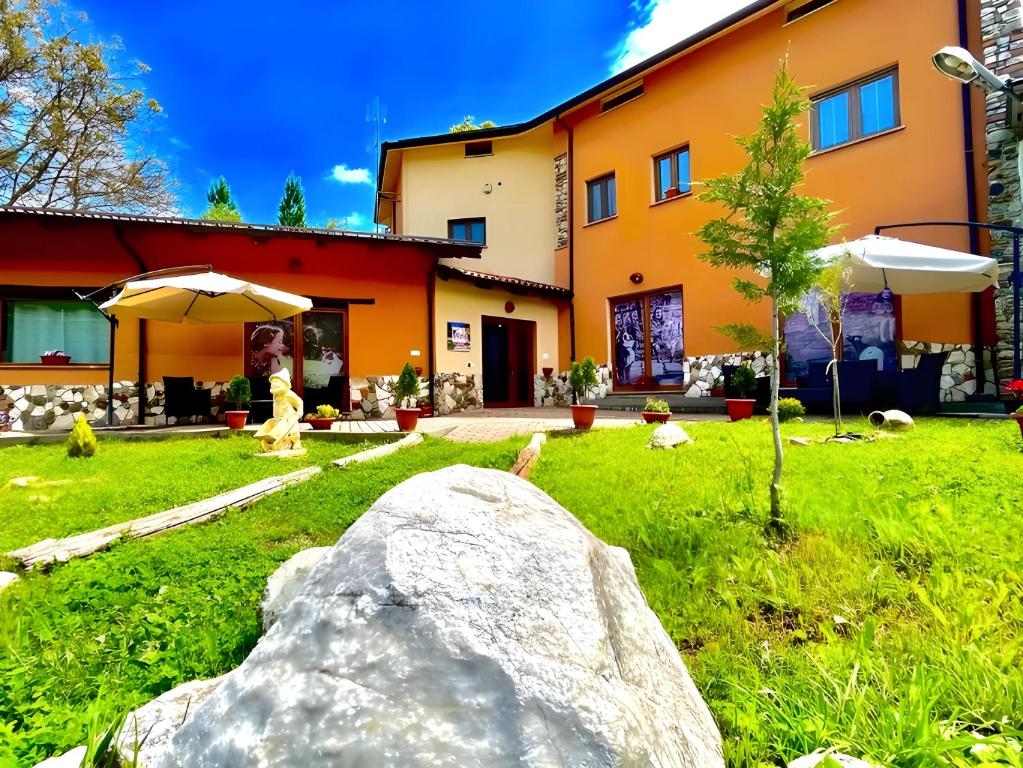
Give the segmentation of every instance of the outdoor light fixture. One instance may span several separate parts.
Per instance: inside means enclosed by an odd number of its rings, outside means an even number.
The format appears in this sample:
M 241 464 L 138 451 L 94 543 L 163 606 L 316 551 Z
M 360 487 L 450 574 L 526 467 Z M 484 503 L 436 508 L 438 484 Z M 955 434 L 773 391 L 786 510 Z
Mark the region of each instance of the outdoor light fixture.
M 1013 89 L 1014 81 L 1009 77 L 997 75 L 974 57 L 968 50 L 957 46 L 945 46 L 932 56 L 932 61 L 936 69 L 945 76 L 964 84 L 972 84 L 989 94 L 1002 93 L 1021 101 L 1023 100 Z

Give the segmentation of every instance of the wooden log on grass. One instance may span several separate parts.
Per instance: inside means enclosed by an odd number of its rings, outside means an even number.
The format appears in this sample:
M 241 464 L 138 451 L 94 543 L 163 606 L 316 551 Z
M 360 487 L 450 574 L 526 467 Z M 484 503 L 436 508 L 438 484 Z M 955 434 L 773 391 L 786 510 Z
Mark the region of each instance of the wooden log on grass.
M 518 455 L 515 463 L 509 473 L 528 480 L 535 465 L 539 460 L 541 449 L 547 438 L 545 433 L 534 433 L 530 442 Z
M 422 442 L 423 436 L 417 432 L 412 432 L 398 441 L 340 458 L 332 462 L 334 466 L 343 467 L 353 464 L 372 460 L 393 454 L 403 448 L 415 445 Z
M 321 471 L 319 466 L 309 466 L 284 475 L 267 478 L 213 497 L 134 520 L 116 524 L 98 530 L 61 539 L 48 539 L 6 554 L 17 559 L 25 570 L 88 555 L 106 548 L 121 538 L 128 540 L 147 537 L 186 525 L 210 520 L 220 516 L 230 509 L 246 506 L 264 497 L 309 479 Z

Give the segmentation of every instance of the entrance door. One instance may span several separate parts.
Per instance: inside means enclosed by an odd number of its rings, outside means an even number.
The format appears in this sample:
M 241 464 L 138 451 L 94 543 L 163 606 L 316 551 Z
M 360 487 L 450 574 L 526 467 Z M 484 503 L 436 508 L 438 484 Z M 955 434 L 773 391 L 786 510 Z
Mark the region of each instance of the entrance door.
M 680 286 L 639 294 L 611 298 L 612 337 L 614 341 L 614 379 L 616 390 L 682 389 L 684 381 L 682 290 Z
M 524 407 L 533 405 L 532 389 L 535 372 L 535 340 L 536 330 L 534 322 L 492 317 L 482 317 L 483 394 L 484 406 L 489 407 Z

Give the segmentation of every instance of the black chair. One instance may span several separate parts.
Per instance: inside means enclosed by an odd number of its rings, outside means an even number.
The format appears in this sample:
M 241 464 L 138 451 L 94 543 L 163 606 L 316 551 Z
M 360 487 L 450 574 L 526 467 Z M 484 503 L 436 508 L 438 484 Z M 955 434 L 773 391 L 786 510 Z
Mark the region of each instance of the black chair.
M 208 420 L 211 416 L 211 390 L 205 389 L 196 389 L 193 377 L 163 377 L 164 389 L 164 416 L 177 418 L 192 417 L 202 417 Z
M 876 360 L 843 360 L 838 363 L 839 381 L 841 402 L 843 411 L 848 410 L 863 411 L 869 409 L 875 397 L 875 384 L 878 372 Z
M 345 375 L 332 375 L 329 379 L 327 387 L 327 395 L 329 403 L 339 409 L 343 413 L 351 412 L 351 403 L 349 377 Z
M 949 352 L 920 354 L 915 368 L 900 371 L 897 380 L 897 402 L 900 409 L 911 414 L 936 413 L 940 406 L 940 393 L 942 372 Z
M 271 418 L 273 414 L 273 399 L 270 391 L 269 376 L 250 376 L 249 380 L 252 400 L 249 405 L 250 421 L 259 424 Z
M 832 377 L 828 370 L 830 361 L 823 361 L 818 360 L 807 362 L 807 374 L 797 377 L 797 388 L 785 388 L 780 391 L 780 397 L 789 397 L 797 399 L 802 403 L 808 412 L 824 411 L 831 409 L 832 399 Z

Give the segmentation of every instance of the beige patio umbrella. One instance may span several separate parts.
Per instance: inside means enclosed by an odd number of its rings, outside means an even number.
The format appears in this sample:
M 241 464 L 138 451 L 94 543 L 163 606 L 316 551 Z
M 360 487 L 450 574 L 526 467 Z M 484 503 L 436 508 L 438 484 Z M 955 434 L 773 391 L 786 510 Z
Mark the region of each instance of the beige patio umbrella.
M 180 323 L 184 322 L 204 324 L 256 322 L 288 318 L 312 308 L 312 301 L 305 297 L 271 288 L 212 271 L 198 273 L 128 281 L 116 295 L 98 307 L 110 315 Z

